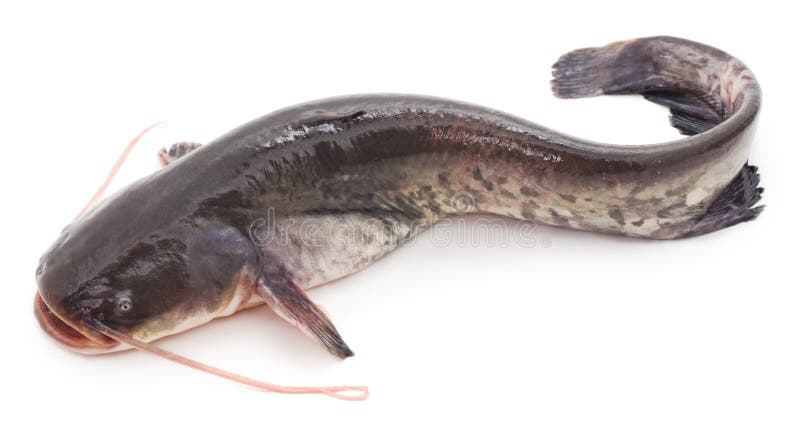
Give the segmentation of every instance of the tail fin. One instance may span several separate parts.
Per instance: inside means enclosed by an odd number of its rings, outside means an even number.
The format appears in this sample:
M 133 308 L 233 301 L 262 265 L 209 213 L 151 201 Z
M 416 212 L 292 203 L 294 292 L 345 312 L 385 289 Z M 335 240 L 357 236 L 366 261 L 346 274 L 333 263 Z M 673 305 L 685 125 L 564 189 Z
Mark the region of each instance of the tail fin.
M 650 101 L 668 107 L 671 112 L 671 124 L 684 134 L 693 135 L 706 131 L 722 122 L 733 108 L 736 96 L 726 96 L 721 83 L 735 78 L 746 68 L 732 57 L 716 49 L 689 41 L 670 37 L 652 37 L 614 43 L 603 47 L 578 49 L 561 56 L 553 66 L 552 90 L 559 98 L 576 98 L 610 94 L 640 94 Z M 726 102 L 726 97 L 732 101 Z
M 738 128 L 740 133 L 755 119 L 760 103 L 760 92 L 754 77 L 744 64 L 726 53 L 712 47 L 683 39 L 660 36 L 613 43 L 603 47 L 578 49 L 561 56 L 553 66 L 552 90 L 558 98 L 575 98 L 614 94 L 640 94 L 649 101 L 668 107 L 671 113 L 671 124 L 685 135 L 695 135 L 711 129 L 737 114 L 742 115 L 734 128 Z M 687 236 L 706 233 L 756 218 L 763 211 L 763 206 L 753 207 L 761 198 L 763 188 L 758 187 L 759 179 L 756 166 L 745 164 L 708 204 L 708 208 L 697 218 Z

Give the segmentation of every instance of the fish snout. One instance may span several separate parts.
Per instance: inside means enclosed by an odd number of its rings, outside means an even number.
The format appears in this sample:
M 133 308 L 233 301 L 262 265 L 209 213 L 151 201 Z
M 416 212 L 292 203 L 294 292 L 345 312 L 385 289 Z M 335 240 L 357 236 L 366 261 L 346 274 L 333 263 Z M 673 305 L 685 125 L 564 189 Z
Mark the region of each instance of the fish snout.
M 98 333 L 87 326 L 82 318 L 83 314 L 69 303 L 71 296 L 75 295 L 74 287 L 66 285 L 58 273 L 56 268 L 48 268 L 48 261 L 44 257 L 36 269 L 38 289 L 34 299 L 34 313 L 40 325 L 45 332 L 59 343 L 74 351 L 93 354 L 113 351 L 118 342 Z
M 59 274 L 57 266 L 52 265 L 49 261 L 49 257 L 46 255 L 41 258 L 36 270 L 36 278 L 38 290 L 38 296 L 47 307 L 56 312 L 63 313 L 64 311 L 62 307 L 70 293 L 71 286 L 68 286 L 63 273 Z

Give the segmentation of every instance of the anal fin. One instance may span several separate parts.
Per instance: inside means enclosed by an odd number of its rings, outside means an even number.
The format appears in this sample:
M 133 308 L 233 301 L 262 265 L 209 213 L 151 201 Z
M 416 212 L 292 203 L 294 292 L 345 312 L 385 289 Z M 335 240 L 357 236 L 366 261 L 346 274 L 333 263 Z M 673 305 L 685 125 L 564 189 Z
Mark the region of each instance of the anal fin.
M 760 177 L 755 166 L 746 164 L 737 176 L 728 184 L 709 206 L 703 215 L 698 218 L 692 230 L 687 236 L 700 235 L 754 219 L 763 211 L 764 206 L 755 206 L 761 198 L 764 189 L 759 187 Z
M 647 100 L 670 108 L 670 119 L 672 126 L 679 130 L 683 135 L 693 135 L 701 133 L 710 129 L 721 123 L 724 119 L 724 110 L 720 105 L 715 103 L 711 97 L 703 95 L 668 91 L 650 91 L 642 94 Z
M 276 313 L 289 323 L 293 324 L 306 334 L 318 342 L 333 355 L 343 359 L 349 357 L 354 354 L 344 341 L 333 324 L 322 309 L 307 297 L 306 292 L 296 284 L 285 270 L 275 268 L 278 270 L 262 274 L 257 286 L 256 291 Z

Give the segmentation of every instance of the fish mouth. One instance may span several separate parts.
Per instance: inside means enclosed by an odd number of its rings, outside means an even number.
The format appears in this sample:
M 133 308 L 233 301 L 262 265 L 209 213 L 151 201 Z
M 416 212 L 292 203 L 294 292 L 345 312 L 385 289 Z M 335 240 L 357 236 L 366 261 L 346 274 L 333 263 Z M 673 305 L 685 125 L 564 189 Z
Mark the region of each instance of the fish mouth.
M 119 342 L 106 336 L 83 327 L 62 318 L 45 303 L 38 291 L 34 299 L 34 312 L 39 323 L 45 332 L 52 337 L 62 345 L 74 351 L 91 354 L 101 353 L 114 351 Z

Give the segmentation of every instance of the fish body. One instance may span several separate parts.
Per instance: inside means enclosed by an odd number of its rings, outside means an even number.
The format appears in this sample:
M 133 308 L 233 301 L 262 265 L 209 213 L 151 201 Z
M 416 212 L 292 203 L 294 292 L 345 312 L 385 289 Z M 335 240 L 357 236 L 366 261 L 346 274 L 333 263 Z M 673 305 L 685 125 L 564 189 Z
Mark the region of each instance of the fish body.
M 42 258 L 38 272 L 37 315 L 48 333 L 75 350 L 90 353 L 116 351 L 130 346 L 97 333 L 107 327 L 146 343 L 264 302 L 340 358 L 352 354 L 324 312 L 306 297 L 305 290 L 363 269 L 446 216 L 473 212 L 495 214 L 557 226 L 642 238 L 671 239 L 703 234 L 755 218 L 762 209 L 753 205 L 760 199 L 757 171 L 746 163 L 760 105 L 760 90 L 751 71 L 729 54 L 698 43 L 665 36 L 627 41 L 565 54 L 554 66 L 553 90 L 558 97 L 572 98 L 606 94 L 640 94 L 671 109 L 673 125 L 689 137 L 663 144 L 622 146 L 592 142 L 563 134 L 496 110 L 446 99 L 405 95 L 356 95 L 309 102 L 274 112 L 231 131 L 109 197 L 67 227 Z

